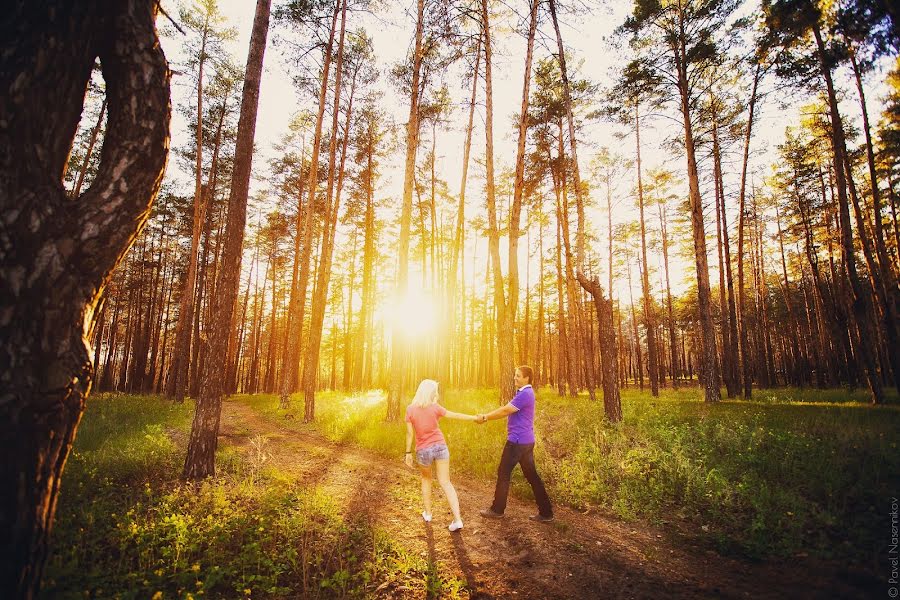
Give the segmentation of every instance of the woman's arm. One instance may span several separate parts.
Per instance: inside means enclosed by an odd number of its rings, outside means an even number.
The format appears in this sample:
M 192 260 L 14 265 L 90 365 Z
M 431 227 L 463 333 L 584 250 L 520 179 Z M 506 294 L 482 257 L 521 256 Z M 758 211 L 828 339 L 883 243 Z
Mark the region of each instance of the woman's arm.
M 412 451 L 414 435 L 414 429 L 411 423 L 406 422 L 406 431 L 405 454 L 404 462 L 409 466 L 412 467 Z
M 451 419 L 461 420 L 468 421 L 474 421 L 478 418 L 474 415 L 459 413 L 451 411 L 447 411 L 444 416 Z

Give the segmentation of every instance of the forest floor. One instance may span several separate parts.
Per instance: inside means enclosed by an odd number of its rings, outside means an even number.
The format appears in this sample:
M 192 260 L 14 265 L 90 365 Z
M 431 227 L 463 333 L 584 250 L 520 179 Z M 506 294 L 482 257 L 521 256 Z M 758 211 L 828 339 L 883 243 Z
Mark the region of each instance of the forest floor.
M 345 513 L 360 517 L 390 536 L 408 552 L 422 556 L 441 579 L 465 582 L 460 594 L 473 598 L 868 598 L 884 590 L 876 575 L 853 567 L 800 556 L 784 561 L 751 562 L 721 555 L 692 543 L 686 536 L 635 522 L 629 523 L 598 511 L 583 512 L 555 505 L 556 521 L 546 525 L 528 520 L 536 506 L 511 496 L 505 519 L 492 521 L 478 516 L 478 511 L 490 505 L 493 494 L 492 482 L 453 479 L 460 499 L 465 526 L 459 533 L 448 532 L 449 509 L 435 480 L 435 518 L 431 524 L 422 522 L 418 472 L 350 444 L 333 442 L 316 433 L 291 430 L 236 400 L 224 403 L 221 434 L 223 443 L 241 453 L 265 452 L 266 462 L 303 486 L 318 487 L 343 503 Z M 381 582 L 375 597 L 390 598 L 420 596 L 401 580 Z

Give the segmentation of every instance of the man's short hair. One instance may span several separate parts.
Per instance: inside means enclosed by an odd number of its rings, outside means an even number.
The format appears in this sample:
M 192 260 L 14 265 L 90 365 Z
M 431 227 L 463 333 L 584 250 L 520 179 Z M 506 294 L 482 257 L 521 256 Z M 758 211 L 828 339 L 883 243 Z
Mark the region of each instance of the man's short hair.
M 533 381 L 533 370 L 530 366 L 523 365 L 516 367 L 525 378 L 526 376 L 530 385 Z

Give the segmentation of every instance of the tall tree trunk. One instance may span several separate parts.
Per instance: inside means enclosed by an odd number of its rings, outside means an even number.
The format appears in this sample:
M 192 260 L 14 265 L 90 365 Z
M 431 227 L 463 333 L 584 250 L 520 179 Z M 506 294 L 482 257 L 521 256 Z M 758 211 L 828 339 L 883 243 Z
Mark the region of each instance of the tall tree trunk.
M 104 97 L 96 124 L 92 130 L 90 139 L 81 168 L 80 168 L 76 183 L 72 193 L 72 197 L 76 198 L 80 196 L 81 191 L 91 159 L 94 147 L 98 138 L 99 133 L 102 128 L 108 100 Z
M 866 154 L 872 195 L 873 231 L 874 245 L 878 260 L 877 268 L 867 255 L 868 266 L 871 272 L 876 273 L 883 289 L 879 295 L 881 305 L 882 323 L 895 388 L 900 386 L 900 316 L 897 311 L 900 301 L 897 280 L 887 251 L 881 213 L 882 209 L 881 192 L 878 181 L 864 88 L 860 71 L 852 44 L 848 42 L 847 46 L 850 50 L 850 58 L 860 102 L 866 146 Z M 862 235 L 864 231 L 860 216 L 859 205 L 855 202 L 858 224 Z M 847 164 L 848 176 L 851 168 L 848 160 Z
M 666 286 L 666 304 L 668 319 L 668 325 L 669 341 L 671 357 L 671 376 L 673 387 L 677 389 L 680 374 L 676 335 L 676 326 L 674 314 L 671 290 L 669 266 L 668 249 L 669 244 L 668 237 L 668 227 L 666 209 L 665 205 L 661 201 L 658 206 L 660 223 L 661 239 Z
M 720 311 L 722 326 L 722 373 L 728 398 L 733 398 L 736 394 L 735 384 L 733 376 L 733 361 L 735 356 L 732 352 L 731 324 L 726 283 L 726 273 L 730 273 L 730 253 L 724 243 L 727 238 L 727 224 L 725 207 L 724 186 L 721 164 L 721 151 L 718 135 L 718 108 L 716 98 L 711 95 L 712 115 L 712 136 L 713 144 L 712 149 L 714 168 L 714 191 L 715 195 L 717 252 L 719 267 L 719 285 Z
M 821 72 L 825 82 L 830 114 L 833 155 L 833 166 L 836 184 L 841 231 L 841 244 L 844 269 L 852 294 L 852 311 L 855 323 L 851 330 L 856 329 L 857 340 L 874 340 L 869 315 L 868 296 L 863 288 L 856 267 L 855 256 L 852 239 L 844 164 L 847 159 L 844 155 L 845 139 L 843 128 L 831 75 L 831 68 L 828 66 L 825 49 L 818 23 L 813 23 L 813 31 L 816 42 Z M 883 404 L 883 393 L 880 379 L 877 372 L 871 346 L 868 342 L 858 344 L 858 353 L 870 387 L 872 404 Z
M 167 153 L 169 113 L 169 71 L 154 28 L 155 3 L 137 0 L 83 4 L 48 0 L 39 4 L 19 0 L 8 5 L 0 34 L 0 53 L 4 57 L 0 77 L 0 123 L 0 214 L 7 238 L 0 273 L 0 366 L 4 400 L 0 405 L 0 483 L 0 588 L 12 598 L 32 598 L 37 594 L 55 511 L 60 479 L 93 379 L 93 366 L 85 340 L 91 336 L 97 317 L 97 305 L 112 272 L 142 228 L 159 187 Z M 82 110 L 86 86 L 98 56 L 107 85 L 109 125 L 98 174 L 74 205 L 60 183 Z
M 745 253 L 744 249 L 746 202 L 747 174 L 749 162 L 749 154 L 757 97 L 758 85 L 761 74 L 761 66 L 757 65 L 754 75 L 753 84 L 748 109 L 748 118 L 745 132 L 739 198 L 738 247 L 737 261 L 738 265 L 738 303 L 740 359 L 741 369 L 742 395 L 745 400 L 751 398 L 752 392 L 752 382 L 748 349 L 748 337 L 746 321 L 744 262 Z
M 585 239 L 585 203 L 577 152 L 577 142 L 572 104 L 571 89 L 565 56 L 565 52 L 558 21 L 555 0 L 549 0 L 548 4 L 557 41 L 558 59 L 563 87 L 563 99 L 566 112 L 572 165 L 573 183 L 575 192 L 577 219 L 575 263 L 575 271 L 584 271 Z M 594 399 L 595 377 L 592 359 L 587 351 L 589 345 L 589 334 L 586 327 L 580 297 L 576 294 L 574 309 L 577 326 L 575 332 L 578 338 L 577 345 L 584 360 L 585 382 L 591 398 Z M 567 277 L 569 288 L 575 288 L 575 274 L 569 274 Z
M 635 101 L 636 160 L 638 200 L 640 224 L 642 261 L 644 266 L 642 273 L 642 301 L 644 321 L 647 332 L 648 373 L 651 387 L 651 395 L 655 397 L 659 396 L 659 381 L 656 334 L 656 327 L 652 304 L 652 294 L 649 281 L 649 264 L 647 254 L 647 244 L 646 225 L 644 213 L 644 198 L 641 168 L 640 141 L 640 124 L 639 103 Z
M 224 249 L 221 266 L 218 271 L 213 317 L 209 334 L 209 353 L 194 416 L 183 474 L 186 479 L 200 479 L 215 474 L 215 457 L 224 389 L 228 343 L 233 325 L 233 312 L 238 294 L 242 251 L 260 85 L 269 20 L 271 0 L 258 0 L 253 25 L 248 56 L 235 149 L 235 158 L 229 197 Z
M 329 168 L 327 188 L 325 199 L 327 209 L 323 224 L 323 240 L 317 281 L 311 307 L 310 329 L 304 365 L 303 385 L 304 393 L 304 422 L 312 422 L 315 417 L 315 392 L 321 340 L 331 272 L 331 265 L 344 173 L 344 168 L 349 138 L 356 73 L 354 73 L 345 120 L 341 153 L 339 162 L 337 158 L 338 120 L 340 112 L 340 100 L 347 4 L 347 0 L 343 0 L 340 37 L 338 47 L 336 67 L 332 128 L 329 151 Z M 335 177 L 337 177 L 337 185 L 335 190 Z
M 418 120 L 421 70 L 423 58 L 424 0 L 417 0 L 417 20 L 413 60 L 413 70 L 410 89 L 411 93 L 409 115 L 406 130 L 406 148 L 403 202 L 401 210 L 398 269 L 396 295 L 402 299 L 407 293 L 408 278 L 409 240 L 416 157 L 419 133 Z M 388 392 L 386 420 L 392 421 L 398 420 L 401 412 L 400 397 L 403 387 L 403 377 L 406 365 L 407 341 L 398 327 L 394 327 L 390 337 L 392 345 L 390 383 Z
M 709 275 L 703 209 L 699 186 L 699 179 L 691 118 L 691 103 L 686 68 L 686 40 L 682 37 L 675 57 L 678 70 L 678 84 L 685 137 L 685 145 L 689 186 L 689 198 L 694 246 L 694 252 L 698 286 L 698 302 L 701 336 L 701 353 L 704 378 L 705 402 L 716 402 L 720 401 L 719 371 L 716 353 L 715 334 L 711 311 Z
M 472 77 L 472 90 L 469 105 L 469 115 L 466 129 L 458 206 L 452 246 L 452 255 L 448 281 L 448 331 L 455 332 L 456 315 L 458 308 L 457 303 L 464 304 L 465 286 L 463 277 L 462 284 L 458 286 L 457 277 L 464 264 L 464 250 L 463 245 L 465 221 L 465 198 L 472 138 L 473 126 L 481 59 L 481 47 L 482 39 L 479 34 L 475 54 L 475 62 Z M 457 340 L 455 344 L 449 344 L 458 352 L 464 347 L 462 340 Z M 464 322 L 465 311 L 463 307 L 462 314 Z M 455 360 L 460 357 L 458 353 Z
M 192 332 L 191 325 L 194 319 L 194 303 L 198 263 L 198 252 L 200 237 L 206 222 L 207 196 L 203 193 L 202 176 L 203 120 L 203 70 L 206 59 L 206 44 L 209 31 L 209 20 L 208 14 L 204 23 L 198 61 L 197 100 L 197 114 L 195 148 L 195 181 L 192 235 L 187 271 L 182 289 L 175 339 L 169 394 L 177 403 L 183 403 L 186 391 L 189 368 Z
M 518 240 L 520 233 L 520 220 L 524 189 L 524 168 L 528 105 L 534 42 L 537 19 L 537 0 L 531 0 L 529 30 L 525 63 L 521 111 L 519 115 L 516 166 L 512 205 L 509 212 L 508 253 L 509 274 L 508 279 L 508 297 L 504 291 L 504 285 L 500 262 L 499 237 L 496 209 L 493 150 L 493 103 L 491 38 L 487 0 L 482 0 L 481 7 L 483 43 L 485 52 L 485 86 L 486 108 L 485 126 L 486 144 L 486 189 L 489 231 L 489 252 L 493 267 L 494 296 L 497 314 L 497 344 L 500 373 L 500 403 L 511 401 L 515 391 L 512 376 L 514 369 L 514 327 L 518 304 L 519 285 L 518 264 Z
M 308 200 L 305 207 L 303 229 L 296 232 L 301 242 L 299 255 L 295 254 L 295 262 L 288 311 L 289 315 L 285 358 L 280 390 L 280 408 L 286 410 L 290 404 L 290 395 L 296 388 L 299 370 L 299 350 L 303 324 L 308 282 L 310 278 L 310 261 L 314 228 L 315 203 L 322 130 L 327 97 L 327 88 L 338 15 L 341 7 L 341 0 L 336 0 L 331 25 L 329 39 L 323 54 L 322 78 L 319 93 L 319 101 L 308 176 L 306 186 Z M 295 263 L 299 261 L 299 270 Z
M 622 411 L 620 393 L 616 372 L 618 360 L 618 353 L 613 325 L 612 301 L 605 298 L 597 277 L 589 280 L 582 274 L 578 272 L 578 280 L 581 285 L 591 296 L 595 303 L 598 315 L 602 372 L 602 387 L 603 391 L 605 416 L 612 424 L 622 421 Z

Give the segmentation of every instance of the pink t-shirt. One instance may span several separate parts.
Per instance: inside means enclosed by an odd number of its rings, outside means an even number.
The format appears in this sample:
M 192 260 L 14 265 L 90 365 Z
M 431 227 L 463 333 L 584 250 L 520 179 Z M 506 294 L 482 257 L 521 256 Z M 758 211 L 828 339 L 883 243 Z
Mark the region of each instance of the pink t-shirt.
M 415 431 L 416 445 L 417 451 L 430 447 L 437 444 L 446 444 L 444 437 L 438 425 L 438 420 L 446 414 L 447 410 L 438 403 L 434 403 L 425 407 L 408 406 L 405 419 L 407 423 L 411 423 Z

